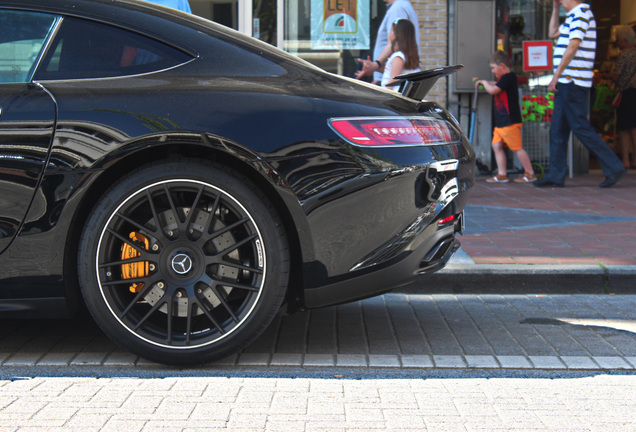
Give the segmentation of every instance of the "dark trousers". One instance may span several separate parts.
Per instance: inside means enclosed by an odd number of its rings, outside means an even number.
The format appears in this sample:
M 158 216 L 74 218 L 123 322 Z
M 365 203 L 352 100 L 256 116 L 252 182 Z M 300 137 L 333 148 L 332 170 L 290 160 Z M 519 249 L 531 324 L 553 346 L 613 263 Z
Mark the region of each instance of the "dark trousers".
M 590 89 L 573 84 L 575 83 L 565 84 L 559 83 L 555 94 L 554 109 L 550 130 L 550 169 L 544 178 L 557 183 L 564 183 L 567 172 L 567 151 L 569 138 L 571 131 L 599 161 L 603 172 L 607 177 L 624 170 L 621 160 L 601 138 L 588 121 Z

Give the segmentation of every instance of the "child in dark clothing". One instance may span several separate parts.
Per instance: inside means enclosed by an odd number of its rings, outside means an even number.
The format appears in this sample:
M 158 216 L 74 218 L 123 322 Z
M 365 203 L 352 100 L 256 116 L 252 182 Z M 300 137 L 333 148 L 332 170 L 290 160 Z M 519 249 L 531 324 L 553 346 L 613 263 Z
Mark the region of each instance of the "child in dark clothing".
M 498 182 L 505 183 L 509 181 L 507 174 L 507 159 L 505 151 L 505 145 L 516 154 L 525 171 L 522 177 L 513 179 L 517 183 L 530 183 L 537 179 L 534 173 L 530 159 L 527 153 L 522 147 L 522 119 L 520 109 L 516 74 L 511 71 L 511 65 L 509 57 L 501 51 L 497 51 L 490 59 L 490 68 L 498 81 L 491 81 L 476 79 L 475 86 L 483 85 L 486 91 L 494 96 L 495 108 L 495 123 L 492 144 L 497 164 L 498 172 L 494 177 L 488 178 L 486 182 Z

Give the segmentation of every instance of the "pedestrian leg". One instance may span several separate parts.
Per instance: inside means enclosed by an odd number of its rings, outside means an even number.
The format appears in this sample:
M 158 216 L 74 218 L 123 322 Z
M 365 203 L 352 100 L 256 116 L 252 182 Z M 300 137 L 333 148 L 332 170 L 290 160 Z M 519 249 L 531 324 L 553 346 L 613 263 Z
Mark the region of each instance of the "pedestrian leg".
M 564 107 L 569 125 L 576 136 L 591 153 L 599 160 L 603 172 L 606 177 L 612 177 L 625 170 L 620 159 L 602 139 L 591 125 L 588 119 L 589 103 L 589 89 L 572 84 L 569 93 L 569 101 Z
M 561 185 L 564 183 L 567 171 L 567 151 L 571 128 L 565 112 L 565 105 L 567 105 L 568 85 L 559 84 L 558 90 L 555 94 L 553 117 L 551 122 L 549 134 L 550 139 L 549 150 L 550 159 L 549 162 L 549 170 L 544 176 L 542 181 L 550 181 Z

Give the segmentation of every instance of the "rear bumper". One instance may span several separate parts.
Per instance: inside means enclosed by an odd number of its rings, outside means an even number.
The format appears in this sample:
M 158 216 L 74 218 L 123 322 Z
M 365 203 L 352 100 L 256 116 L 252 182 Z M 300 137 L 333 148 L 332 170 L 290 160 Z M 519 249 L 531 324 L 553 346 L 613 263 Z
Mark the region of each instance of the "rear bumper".
M 434 272 L 443 268 L 460 246 L 459 240 L 455 238 L 456 227 L 448 227 L 431 236 L 414 250 L 404 254 L 390 264 L 338 282 L 312 289 L 304 289 L 304 306 L 308 308 L 318 308 L 365 298 L 380 294 L 410 283 L 422 275 Z M 432 225 L 431 229 L 438 228 Z
M 461 243 L 455 237 L 441 240 L 425 257 L 420 264 L 420 268 L 415 274 L 420 275 L 432 273 L 441 269 L 447 264 L 450 259 L 460 247 Z

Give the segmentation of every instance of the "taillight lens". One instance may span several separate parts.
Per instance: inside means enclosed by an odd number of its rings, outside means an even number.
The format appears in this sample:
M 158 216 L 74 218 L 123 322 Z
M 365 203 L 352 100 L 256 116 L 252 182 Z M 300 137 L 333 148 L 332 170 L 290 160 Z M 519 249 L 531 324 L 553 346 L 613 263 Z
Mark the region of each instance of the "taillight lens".
M 455 221 L 456 217 L 456 215 L 452 215 L 438 221 L 438 225 L 443 225 L 451 223 Z
M 330 119 L 329 123 L 333 130 L 349 143 L 360 146 L 386 147 L 397 146 L 440 145 L 459 141 L 461 136 L 458 130 L 445 120 L 425 117 L 396 117 L 394 118 L 340 118 Z

